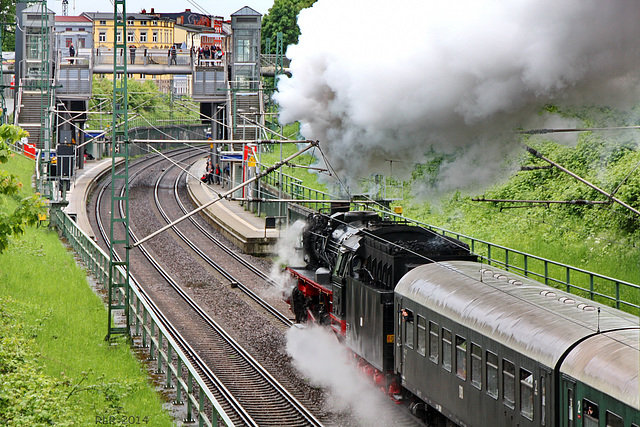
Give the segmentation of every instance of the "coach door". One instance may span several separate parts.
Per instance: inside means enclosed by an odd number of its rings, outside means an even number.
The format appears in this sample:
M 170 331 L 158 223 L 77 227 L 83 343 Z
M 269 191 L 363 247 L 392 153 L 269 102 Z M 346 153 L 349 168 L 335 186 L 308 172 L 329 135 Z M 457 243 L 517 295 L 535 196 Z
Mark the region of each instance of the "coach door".
M 576 386 L 575 382 L 567 378 L 562 378 L 562 398 L 560 403 L 561 425 L 567 427 L 577 427 L 576 420 L 576 415 L 577 405 L 575 396 Z
M 539 406 L 539 418 L 541 426 L 551 426 L 554 422 L 550 419 L 551 409 L 552 411 L 551 405 L 552 399 L 550 398 L 551 388 L 551 373 L 542 367 L 539 372 L 539 384 L 534 388 L 534 392 L 539 394 L 538 404 Z
M 403 334 L 402 321 L 402 309 L 403 305 L 402 298 L 398 298 L 400 299 L 396 299 L 396 314 L 395 335 L 395 354 L 396 372 L 402 375 L 403 373 L 403 346 L 402 344 L 404 340 Z

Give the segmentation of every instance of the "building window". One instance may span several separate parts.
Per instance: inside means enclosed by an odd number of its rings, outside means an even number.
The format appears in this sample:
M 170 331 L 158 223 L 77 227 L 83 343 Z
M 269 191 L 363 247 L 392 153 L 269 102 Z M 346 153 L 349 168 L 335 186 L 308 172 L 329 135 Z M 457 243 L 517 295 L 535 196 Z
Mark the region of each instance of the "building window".
M 127 42 L 134 42 L 135 40 L 134 32 L 133 31 L 129 31 L 127 34 Z
M 157 43 L 158 41 L 158 31 L 156 30 L 154 30 L 152 36 L 152 42 Z
M 452 363 L 452 335 L 451 331 L 443 328 L 442 333 L 442 356 L 443 368 L 451 373 Z
M 481 347 L 471 342 L 471 370 L 470 374 L 471 376 L 470 380 L 472 384 L 478 389 L 482 389 L 482 380 L 481 376 L 482 366 L 482 351 Z
M 127 20 L 127 25 L 133 26 L 134 24 L 134 20 Z
M 512 409 L 516 408 L 515 407 L 515 365 L 511 362 L 503 358 L 503 401 L 506 406 Z
M 157 21 L 153 21 L 153 25 L 156 26 L 158 25 L 158 22 Z
M 147 41 L 147 32 L 145 31 L 141 31 L 140 34 L 140 42 L 142 43 L 146 43 Z
M 106 42 L 107 40 L 106 31 L 100 31 L 99 34 L 99 42 Z
M 466 381 L 467 375 L 467 359 L 466 361 L 467 348 L 466 339 L 462 337 L 456 335 L 456 375 L 460 378 Z
M 100 25 L 105 25 L 107 24 L 106 20 L 101 20 L 100 23 Z
M 252 58 L 250 40 L 242 39 L 238 39 L 236 42 L 237 57 L 237 61 L 242 62 L 251 62 Z
M 439 326 L 433 322 L 429 322 L 429 356 L 430 360 L 437 364 L 439 362 L 438 358 L 439 354 L 438 349 L 439 351 Z
M 67 49 L 72 43 L 72 39 L 70 38 L 66 38 L 65 42 Z
M 65 28 L 65 31 L 69 32 L 73 31 L 72 28 Z
M 85 38 L 78 38 L 78 48 L 85 48 L 86 46 Z
M 533 406 L 534 402 L 533 381 L 533 374 L 525 370 L 520 368 L 520 390 L 521 412 L 524 417 L 530 420 L 533 420 L 534 409 Z
M 122 41 L 122 32 L 120 31 L 118 31 L 117 36 L 117 43 L 121 43 Z
M 497 355 L 487 350 L 486 355 L 486 368 L 487 394 L 496 399 L 498 398 L 498 359 Z
M 79 30 L 77 31 L 84 32 L 85 30 L 85 28 L 79 28 Z
M 140 23 L 141 26 L 147 26 L 147 21 L 145 20 L 141 20 Z

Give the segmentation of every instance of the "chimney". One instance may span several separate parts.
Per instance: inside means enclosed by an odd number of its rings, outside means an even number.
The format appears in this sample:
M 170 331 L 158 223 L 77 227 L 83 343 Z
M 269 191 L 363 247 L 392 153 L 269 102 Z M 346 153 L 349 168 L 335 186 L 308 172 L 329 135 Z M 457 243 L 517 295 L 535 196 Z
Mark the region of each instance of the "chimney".
M 185 12 L 191 12 L 191 9 L 185 9 Z
M 146 9 L 142 9 L 141 12 L 142 14 L 146 14 Z
M 153 6 L 150 10 L 150 13 L 153 14 L 154 14 L 154 10 Z

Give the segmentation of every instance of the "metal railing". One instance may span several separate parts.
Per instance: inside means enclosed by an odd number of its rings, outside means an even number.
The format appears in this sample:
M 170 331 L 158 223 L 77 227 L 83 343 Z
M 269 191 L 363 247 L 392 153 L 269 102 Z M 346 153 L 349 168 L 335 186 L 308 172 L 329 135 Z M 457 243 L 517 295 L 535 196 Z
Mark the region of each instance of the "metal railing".
M 131 324 L 127 326 L 133 331 L 132 336 L 141 337 L 142 347 L 149 349 L 149 359 L 157 361 L 157 374 L 163 375 L 164 388 L 176 390 L 175 404 L 182 404 L 186 402 L 186 421 L 194 422 L 193 416 L 195 412 L 200 426 L 217 426 L 219 417 L 228 426 L 233 426 L 232 422 L 181 349 L 167 330 L 137 286 L 130 283 L 130 296 Z M 98 246 L 94 240 L 78 227 L 72 219 L 55 204 L 51 209 L 51 222 L 61 233 L 105 290 L 107 286 L 109 273 L 109 256 Z M 115 280 L 122 281 L 125 276 L 124 271 L 118 270 Z M 213 410 L 209 416 L 204 409 L 207 404 Z M 117 297 L 122 299 L 122 293 Z
M 168 49 L 151 49 L 137 48 L 132 55 L 131 49 L 121 49 L 116 56 L 116 60 L 119 65 L 123 65 L 125 60 L 130 65 L 187 65 L 191 66 L 198 61 L 197 54 L 192 53 L 189 49 L 176 49 L 176 54 L 173 58 Z M 93 63 L 97 66 L 100 65 L 113 65 L 114 59 L 113 49 L 109 48 L 95 48 L 92 52 Z M 213 61 L 219 61 L 222 66 L 222 60 L 209 60 L 208 64 L 214 66 Z M 202 65 L 206 65 L 203 61 Z
M 460 240 L 468 244 L 472 252 L 480 257 L 483 262 L 532 278 L 553 287 L 636 314 L 640 316 L 640 285 L 596 273 L 499 245 L 416 220 L 405 217 L 378 206 L 373 202 L 366 208 L 380 212 L 383 216 L 395 221 L 410 222 L 420 226 Z M 328 200 L 337 198 L 327 193 L 304 186 L 299 179 L 282 173 L 282 183 L 279 183 L 279 174 L 271 173 L 260 181 L 277 189 L 280 184 L 285 197 L 295 200 Z M 305 205 L 316 210 L 329 209 L 330 203 L 311 203 Z M 365 205 L 355 204 L 351 209 L 363 209 Z
M 407 221 L 447 236 L 453 237 L 469 245 L 471 252 L 479 256 L 481 261 L 522 275 L 577 295 L 621 309 L 640 316 L 640 285 L 596 273 L 499 245 L 409 218 L 384 210 L 383 214 L 391 219 L 398 221 Z

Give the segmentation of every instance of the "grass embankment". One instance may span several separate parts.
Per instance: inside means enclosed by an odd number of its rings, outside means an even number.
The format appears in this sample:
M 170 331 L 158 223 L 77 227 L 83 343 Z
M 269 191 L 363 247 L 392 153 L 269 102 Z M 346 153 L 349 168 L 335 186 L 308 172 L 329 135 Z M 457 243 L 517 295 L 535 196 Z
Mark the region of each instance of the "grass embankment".
M 162 409 L 162 399 L 149 382 L 145 366 L 137 359 L 124 340 L 115 345 L 105 342 L 107 313 L 100 299 L 89 287 L 85 271 L 76 264 L 73 253 L 64 247 L 55 231 L 32 227 L 16 239 L 5 253 L 0 254 L 0 425 L 67 425 L 134 424 L 160 426 L 171 426 L 173 422 L 170 415 Z M 17 156 L 4 166 L 24 183 L 30 182 L 33 169 L 33 162 Z M 12 209 L 11 200 L 0 208 Z M 25 194 L 32 191 L 27 187 Z

